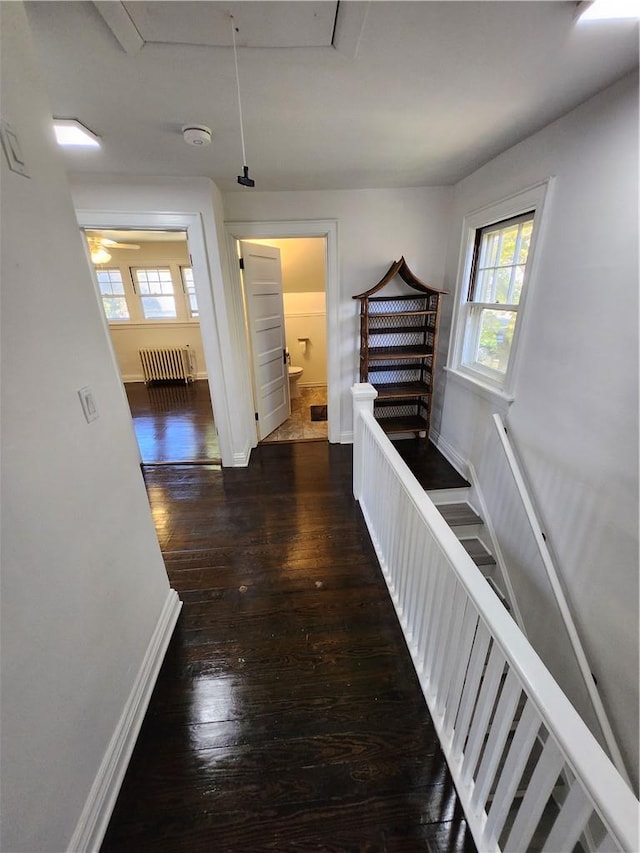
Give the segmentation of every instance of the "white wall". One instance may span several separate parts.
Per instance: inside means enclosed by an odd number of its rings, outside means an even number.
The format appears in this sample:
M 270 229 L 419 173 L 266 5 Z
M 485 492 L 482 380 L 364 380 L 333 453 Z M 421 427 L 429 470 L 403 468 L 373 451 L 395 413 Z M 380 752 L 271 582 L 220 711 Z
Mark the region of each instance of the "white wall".
M 156 216 L 159 222 L 181 215 L 196 216 L 204 231 L 204 256 L 199 269 L 199 257 L 192 246 L 194 277 L 200 312 L 200 329 L 223 465 L 247 465 L 255 433 L 253 426 L 253 407 L 243 333 L 226 319 L 241 310 L 241 295 L 230 285 L 229 262 L 226 256 L 221 194 L 212 181 L 198 178 L 148 178 L 72 175 L 70 181 L 74 204 L 84 225 L 91 216 L 86 211 L 97 211 L 105 218 L 117 222 L 119 216 L 134 225 L 148 215 Z
M 30 178 L 8 171 L 2 152 L 2 542 L 2 850 L 59 852 L 67 849 L 108 745 L 117 726 L 170 591 L 150 513 L 129 412 L 116 372 L 51 124 L 51 115 L 39 77 L 23 7 L 20 3 L 2 3 L 2 112 L 18 133 Z M 89 425 L 84 418 L 76 391 L 87 384 L 93 389 L 100 417 Z
M 530 296 L 513 403 L 507 418 L 543 518 L 543 526 L 558 561 L 592 666 L 634 777 L 638 779 L 638 106 L 637 78 L 625 79 L 499 157 L 456 186 L 445 285 L 454 291 L 464 215 L 554 175 L 556 179 L 549 207 L 535 287 Z M 480 471 L 491 413 L 500 408 L 448 377 L 443 407 L 436 425 L 449 448 Z M 537 577 L 528 577 L 529 601 L 521 604 L 533 642 L 569 696 L 580 707 L 581 691 L 560 654 L 545 585 Z M 444 326 L 448 324 L 451 302 L 447 303 Z M 490 493 L 490 482 L 480 483 Z
M 376 283 L 394 260 L 404 255 L 411 269 L 426 282 L 440 288 L 443 281 L 448 220 L 452 190 L 448 188 L 416 188 L 412 189 L 378 189 L 353 191 L 277 192 L 241 191 L 224 194 L 225 218 L 229 221 L 338 220 L 340 275 L 339 335 L 341 368 L 340 373 L 340 434 L 343 441 L 350 441 L 352 434 L 352 417 L 350 387 L 358 378 L 358 305 L 351 297 Z

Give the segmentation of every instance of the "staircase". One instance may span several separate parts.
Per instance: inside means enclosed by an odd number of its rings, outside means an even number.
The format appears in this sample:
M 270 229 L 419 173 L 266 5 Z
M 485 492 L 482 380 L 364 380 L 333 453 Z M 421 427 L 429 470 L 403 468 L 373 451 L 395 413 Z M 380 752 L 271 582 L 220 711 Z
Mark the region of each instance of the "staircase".
M 481 572 L 508 611 L 511 611 L 511 605 L 505 592 L 500 570 L 491 551 L 490 537 L 482 519 L 468 502 L 470 488 L 465 487 L 452 489 L 426 490 L 426 492 Z

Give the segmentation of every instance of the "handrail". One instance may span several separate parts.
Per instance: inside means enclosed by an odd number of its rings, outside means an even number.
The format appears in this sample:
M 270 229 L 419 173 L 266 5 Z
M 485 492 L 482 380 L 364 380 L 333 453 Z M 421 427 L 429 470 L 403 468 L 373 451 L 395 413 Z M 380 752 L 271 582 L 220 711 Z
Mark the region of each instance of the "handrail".
M 543 531 L 523 474 L 508 435 L 507 428 L 500 414 L 494 414 L 493 419 L 513 478 L 520 497 L 554 595 L 591 702 L 612 760 L 621 775 L 631 785 L 625 764 L 599 693 L 582 643 Z
M 637 799 L 488 584 L 374 418 L 372 410 L 375 391 L 369 384 L 354 385 L 354 492 L 364 516 L 428 706 L 475 842 L 482 851 L 526 850 L 535 830 L 547 833 L 546 851 L 571 849 L 588 833 L 595 850 L 639 850 Z M 558 802 L 556 784 L 560 776 L 569 790 Z M 552 816 L 546 806 L 552 801 L 558 804 Z

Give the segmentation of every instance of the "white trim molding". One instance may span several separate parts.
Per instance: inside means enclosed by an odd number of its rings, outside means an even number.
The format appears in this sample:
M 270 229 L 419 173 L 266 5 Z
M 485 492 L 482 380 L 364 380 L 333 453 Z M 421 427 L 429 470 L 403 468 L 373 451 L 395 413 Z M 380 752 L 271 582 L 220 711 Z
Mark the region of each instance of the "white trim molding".
M 238 340 L 247 340 L 241 296 L 241 281 L 236 248 L 237 240 L 321 237 L 326 238 L 326 301 L 328 440 L 332 443 L 344 442 L 340 431 L 340 378 L 339 303 L 338 220 L 295 220 L 291 221 L 266 221 L 226 222 L 228 260 L 233 280 L 233 290 L 237 297 L 234 307 L 234 316 L 228 319 L 236 323 Z M 251 367 L 245 352 L 243 359 L 249 385 Z M 252 427 L 257 445 L 257 435 L 254 422 Z
M 216 298 L 222 283 L 214 280 L 211 274 L 201 213 L 182 213 L 143 211 L 120 211 L 75 209 L 79 227 L 85 229 L 108 229 L 131 228 L 142 230 L 175 230 L 186 231 L 200 313 L 200 327 L 214 415 L 223 465 L 233 464 L 236 437 L 232 428 L 230 405 L 232 385 L 225 375 L 221 343 L 220 325 L 228 322 L 220 308 L 216 314 Z M 106 319 L 104 326 L 116 373 L 120 374 Z M 102 301 L 94 274 L 95 293 L 103 316 Z
M 530 300 L 539 264 L 540 247 L 543 237 L 546 217 L 545 210 L 548 205 L 554 178 L 550 177 L 541 182 L 467 214 L 463 218 L 455 297 L 446 370 L 450 376 L 466 381 L 468 388 L 476 387 L 482 395 L 493 392 L 492 402 L 501 401 L 502 405 L 513 401 L 517 375 L 517 367 L 521 340 L 525 337 L 527 321 L 526 303 Z M 484 375 L 470 366 L 463 364 L 463 350 L 465 337 L 467 296 L 473 259 L 476 233 L 479 229 L 520 215 L 530 211 L 535 211 L 535 219 L 527 267 L 507 369 L 503 380 Z
M 469 476 L 469 464 L 447 440 L 432 426 L 429 436 L 431 441 L 462 477 L 471 482 Z
M 165 602 L 127 701 L 104 756 L 68 848 L 72 853 L 81 853 L 99 850 L 121 786 L 164 658 L 180 612 L 182 604 L 175 590 L 169 589 Z

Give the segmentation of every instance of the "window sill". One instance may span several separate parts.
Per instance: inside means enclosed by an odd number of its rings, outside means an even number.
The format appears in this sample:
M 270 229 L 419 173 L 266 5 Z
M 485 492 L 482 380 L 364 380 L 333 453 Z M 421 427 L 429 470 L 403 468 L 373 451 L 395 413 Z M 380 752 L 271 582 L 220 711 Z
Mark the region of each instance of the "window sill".
M 514 402 L 514 396 L 500 389 L 483 382 L 476 377 L 445 365 L 444 369 L 448 377 L 484 399 L 495 405 L 499 405 L 504 409 Z
M 198 327 L 200 322 L 196 319 L 190 320 L 168 320 L 126 321 L 128 320 L 107 321 L 110 328 L 124 329 L 139 328 L 147 328 L 151 327 L 166 328 L 167 326 L 176 327 Z

